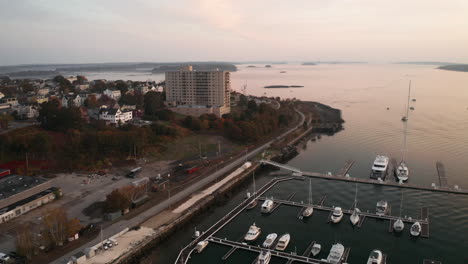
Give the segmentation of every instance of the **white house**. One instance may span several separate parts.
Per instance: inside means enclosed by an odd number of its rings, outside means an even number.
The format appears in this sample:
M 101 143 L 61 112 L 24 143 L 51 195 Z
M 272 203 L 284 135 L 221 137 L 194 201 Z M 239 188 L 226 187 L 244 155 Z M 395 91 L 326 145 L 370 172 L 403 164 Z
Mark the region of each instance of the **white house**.
M 106 95 L 111 98 L 117 101 L 120 99 L 121 95 L 121 94 L 120 90 L 108 89 L 107 89 L 102 93 L 105 95 Z
M 18 116 L 29 119 L 35 118 L 39 115 L 37 109 L 30 105 L 17 105 L 13 107 L 14 112 L 15 111 L 17 111 Z
M 79 90 L 80 91 L 88 90 L 89 88 L 89 84 L 78 84 L 80 85 L 75 85 L 75 89 Z
M 99 119 L 110 123 L 111 124 L 119 124 L 119 123 L 123 124 L 131 120 L 132 120 L 133 116 L 131 111 L 122 111 L 119 109 L 110 108 L 102 107 L 99 112 Z
M 0 92 L 0 99 L 4 97 L 6 96 L 4 94 Z
M 47 95 L 50 91 L 50 89 L 46 87 L 42 88 L 37 91 L 37 95 L 41 95 L 43 96 Z

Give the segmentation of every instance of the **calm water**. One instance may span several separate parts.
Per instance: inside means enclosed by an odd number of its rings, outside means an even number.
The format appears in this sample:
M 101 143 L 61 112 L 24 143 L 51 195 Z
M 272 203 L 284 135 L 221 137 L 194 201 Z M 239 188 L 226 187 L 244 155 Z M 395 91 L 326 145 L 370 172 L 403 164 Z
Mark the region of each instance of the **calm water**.
M 316 142 L 309 142 L 306 149 L 288 163 L 306 171 L 337 172 L 348 158 L 357 161 L 350 171 L 351 176 L 367 178 L 374 158 L 378 154 L 385 154 L 398 160 L 401 156 L 403 124 L 400 119 L 404 112 L 407 96 L 409 79 L 413 82 L 412 97 L 418 100 L 410 104 L 416 109 L 411 111 L 408 126 L 408 163 L 412 173 L 410 182 L 425 185 L 438 182 L 435 161 L 442 161 L 445 165 L 450 184 L 468 188 L 468 181 L 464 164 L 468 164 L 468 73 L 452 72 L 433 69 L 429 66 L 401 65 L 325 65 L 311 66 L 289 65 L 275 65 L 271 68 L 258 67 L 250 69 L 241 64 L 239 71 L 232 74 L 233 89 L 239 91 L 247 81 L 247 94 L 287 97 L 322 102 L 342 110 L 346 129 L 331 137 L 324 136 Z M 405 190 L 402 215 L 417 217 L 421 206 L 430 206 L 430 239 L 410 239 L 408 224 L 403 234 L 397 236 L 388 232 L 388 222 L 367 219 L 362 228 L 352 229 L 347 216 L 339 225 L 326 224 L 327 213 L 316 211 L 310 220 L 302 221 L 297 219 L 298 208 L 282 206 L 270 216 L 262 216 L 258 210 L 244 212 L 215 236 L 237 240 L 246 232 L 250 224 L 255 221 L 263 230 L 258 243 L 262 242 L 268 233 L 291 233 L 292 241 L 287 250 L 301 253 L 313 239 L 322 244 L 323 254 L 318 257 L 325 257 L 334 241 L 339 241 L 351 249 L 349 263 L 364 263 L 372 249 L 379 248 L 389 255 L 387 263 L 422 263 L 423 258 L 441 260 L 445 263 L 468 263 L 468 240 L 468 196 L 462 196 Z M 194 225 L 203 231 L 243 199 L 245 191 L 241 191 L 225 206 L 215 209 L 174 235 L 172 239 L 156 250 L 149 260 L 153 263 L 173 263 L 179 250 L 190 241 Z M 354 195 L 354 184 L 314 179 L 313 184 L 315 202 L 324 194 L 328 194 L 325 204 L 347 208 L 351 206 Z M 400 189 L 359 184 L 359 209 L 374 211 L 376 201 L 386 198 L 393 207 L 393 215 L 399 215 Z M 204 252 L 193 257 L 189 263 L 251 263 L 256 255 L 239 250 L 225 262 L 220 259 L 228 251 L 226 247 L 210 244 Z M 267 194 L 283 198 L 296 191 L 295 201 L 307 201 L 307 183 L 291 181 L 278 185 Z M 303 89 L 264 89 L 263 85 L 305 85 Z M 261 184 L 270 180 L 271 176 L 261 175 L 258 180 Z M 286 263 L 279 259 L 274 259 L 271 263 Z

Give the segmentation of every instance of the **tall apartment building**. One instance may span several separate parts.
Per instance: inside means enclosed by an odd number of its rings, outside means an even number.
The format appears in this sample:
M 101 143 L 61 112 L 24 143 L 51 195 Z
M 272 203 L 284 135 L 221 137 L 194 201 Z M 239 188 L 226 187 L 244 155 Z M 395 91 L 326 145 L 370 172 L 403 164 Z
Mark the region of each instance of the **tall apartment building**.
M 230 73 L 226 71 L 194 71 L 191 66 L 186 66 L 177 71 L 170 71 L 165 73 L 166 97 L 167 104 L 171 106 L 171 110 L 185 115 L 198 116 L 205 114 L 214 114 L 219 117 L 230 112 Z

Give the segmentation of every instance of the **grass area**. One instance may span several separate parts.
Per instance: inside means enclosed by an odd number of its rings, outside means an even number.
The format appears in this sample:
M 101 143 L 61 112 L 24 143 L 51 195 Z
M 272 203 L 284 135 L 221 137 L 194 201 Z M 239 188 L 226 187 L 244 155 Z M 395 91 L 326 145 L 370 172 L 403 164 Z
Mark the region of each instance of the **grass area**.
M 199 156 L 199 153 L 216 152 L 218 151 L 218 142 L 219 142 L 222 154 L 231 153 L 240 150 L 243 146 L 232 142 L 221 136 L 210 134 L 193 134 L 166 144 L 163 146 L 167 149 L 157 158 L 160 160 L 176 160 L 187 159 Z

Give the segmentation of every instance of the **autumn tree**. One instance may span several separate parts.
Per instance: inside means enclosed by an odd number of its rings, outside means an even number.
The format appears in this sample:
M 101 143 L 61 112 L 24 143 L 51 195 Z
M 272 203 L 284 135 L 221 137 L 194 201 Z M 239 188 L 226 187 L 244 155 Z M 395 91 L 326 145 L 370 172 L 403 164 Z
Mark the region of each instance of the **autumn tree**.
M 91 95 L 90 95 L 85 99 L 84 104 L 87 108 L 95 108 L 99 107 L 99 104 L 97 99 L 95 95 L 93 94 Z
M 16 250 L 18 254 L 27 258 L 27 259 L 31 259 L 36 253 L 38 247 L 36 243 L 36 237 L 37 237 L 34 231 L 33 232 L 34 226 L 30 223 L 20 225 L 17 229 L 16 227 L 15 244 Z
M 124 194 L 120 189 L 116 189 L 106 196 L 106 199 L 104 205 L 104 212 L 109 213 L 119 211 L 121 211 L 129 208 L 131 204 L 131 201 L 129 195 Z
M 56 131 L 61 131 L 65 132 L 69 129 L 81 129 L 84 122 L 80 112 L 79 108 L 75 107 L 61 108 L 60 103 L 56 100 L 50 100 L 52 101 L 42 103 L 39 112 L 38 120 L 41 124 L 41 126 L 45 129 Z
M 158 115 L 157 114 L 158 110 L 160 110 L 165 107 L 164 106 L 164 102 L 162 93 L 157 92 L 153 91 L 149 91 L 151 92 L 146 93 L 144 97 L 144 105 L 145 115 L 152 116 Z
M 9 125 L 9 124 L 13 119 L 13 117 L 11 115 L 7 114 L 0 114 L 0 128 L 4 129 L 8 129 Z
M 49 209 L 42 215 L 42 222 L 44 229 L 50 240 L 53 244 L 57 246 L 61 246 L 67 238 L 70 230 L 70 220 L 68 219 L 66 211 L 61 207 Z M 73 220 L 73 228 L 76 228 L 75 224 L 75 220 Z

